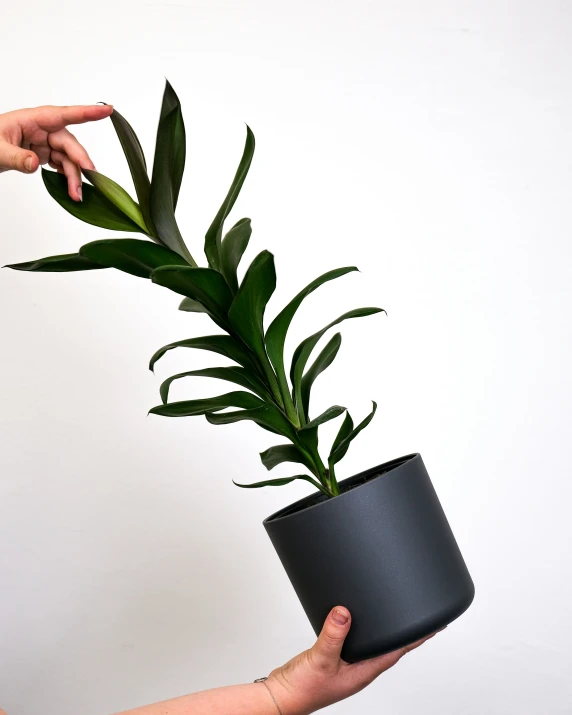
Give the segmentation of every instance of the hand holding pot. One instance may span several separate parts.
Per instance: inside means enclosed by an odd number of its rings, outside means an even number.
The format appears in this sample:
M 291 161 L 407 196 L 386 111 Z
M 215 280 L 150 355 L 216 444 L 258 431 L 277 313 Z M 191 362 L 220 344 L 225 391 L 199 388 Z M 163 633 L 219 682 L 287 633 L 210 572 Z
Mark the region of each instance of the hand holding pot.
M 0 173 L 11 169 L 26 173 L 34 173 L 40 164 L 47 164 L 67 177 L 69 196 L 76 201 L 81 201 L 81 168 L 95 169 L 92 161 L 84 148 L 66 128 L 68 125 L 100 120 L 109 116 L 114 109 L 109 104 L 88 106 L 42 106 L 35 108 L 17 110 L 0 115 Z
M 353 695 L 363 689 L 384 672 L 393 666 L 407 653 L 419 646 L 435 634 L 430 635 L 416 642 L 390 653 L 351 664 L 345 662 L 340 657 L 343 642 L 350 629 L 352 617 L 346 608 L 340 606 L 333 609 L 329 614 L 315 644 L 310 648 L 270 673 L 266 682 L 283 715 L 307 715 Z

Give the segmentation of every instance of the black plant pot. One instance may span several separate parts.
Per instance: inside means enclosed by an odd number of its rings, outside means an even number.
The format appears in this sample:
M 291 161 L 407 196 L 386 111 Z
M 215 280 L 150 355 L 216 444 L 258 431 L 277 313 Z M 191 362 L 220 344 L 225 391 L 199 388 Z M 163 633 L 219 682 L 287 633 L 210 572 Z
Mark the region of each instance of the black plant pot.
M 474 596 L 474 585 L 428 475 L 420 455 L 412 454 L 376 467 L 339 482 L 340 494 L 331 499 L 319 492 L 304 498 L 268 517 L 263 523 L 314 630 L 318 634 L 329 611 L 336 605 L 346 606 L 352 614 L 352 624 L 342 651 L 342 658 L 348 662 L 355 662 L 390 652 L 442 628 L 461 615 L 470 605 Z

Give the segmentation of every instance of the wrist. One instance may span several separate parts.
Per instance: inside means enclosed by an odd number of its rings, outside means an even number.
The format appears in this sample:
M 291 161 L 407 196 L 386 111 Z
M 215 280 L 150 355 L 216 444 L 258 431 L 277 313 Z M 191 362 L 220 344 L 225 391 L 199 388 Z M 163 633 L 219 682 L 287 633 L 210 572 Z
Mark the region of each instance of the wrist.
M 262 687 L 266 686 L 269 691 L 268 697 L 274 701 L 276 711 L 276 715 L 311 715 L 314 711 L 307 697 L 302 693 L 295 686 L 288 682 L 280 672 L 272 671 L 264 683 L 260 683 Z

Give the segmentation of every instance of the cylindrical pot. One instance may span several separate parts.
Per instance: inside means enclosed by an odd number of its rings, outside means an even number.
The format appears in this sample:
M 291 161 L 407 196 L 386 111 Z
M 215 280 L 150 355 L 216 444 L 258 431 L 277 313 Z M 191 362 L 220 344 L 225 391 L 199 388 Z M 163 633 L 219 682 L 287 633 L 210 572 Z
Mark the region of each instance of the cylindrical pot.
M 463 613 L 475 597 L 473 583 L 420 455 L 412 454 L 375 467 L 339 482 L 340 494 L 332 499 L 319 492 L 304 498 L 268 517 L 263 523 L 316 634 L 320 632 L 327 614 L 336 605 L 346 606 L 352 615 L 352 624 L 341 654 L 345 661 L 354 662 L 386 653 L 411 643 L 444 627 Z

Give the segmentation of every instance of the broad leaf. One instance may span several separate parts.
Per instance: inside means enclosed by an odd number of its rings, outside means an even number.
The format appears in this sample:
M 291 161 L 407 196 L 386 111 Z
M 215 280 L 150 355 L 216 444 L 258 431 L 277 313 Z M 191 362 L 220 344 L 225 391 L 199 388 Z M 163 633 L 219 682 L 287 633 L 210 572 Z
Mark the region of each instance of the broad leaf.
M 321 484 L 308 475 L 295 475 L 297 476 L 282 478 L 272 479 L 249 484 L 241 484 L 234 481 L 233 482 L 236 486 L 244 488 L 257 488 L 267 486 L 282 486 L 298 479 L 304 480 L 309 482 L 323 493 L 328 494 Z
M 342 459 L 345 455 L 349 446 L 349 442 L 346 442 L 343 450 L 338 451 L 338 448 L 343 441 L 350 435 L 354 428 L 354 424 L 349 412 L 347 412 L 343 422 L 331 448 L 330 455 L 328 460 L 331 472 L 334 464 Z M 337 452 L 336 459 L 332 459 L 332 455 Z
M 159 238 L 164 244 L 181 255 L 193 266 L 197 265 L 186 247 L 175 218 L 175 209 L 184 167 L 185 155 L 185 137 L 183 120 L 179 102 L 169 83 L 167 81 L 158 129 L 150 191 L 150 208 L 151 216 Z
M 204 305 L 193 299 L 186 296 L 180 304 L 178 309 L 182 311 L 188 312 L 201 313 L 208 313 Z
M 320 425 L 335 418 L 344 412 L 347 408 L 336 405 L 327 409 L 320 415 L 309 422 L 297 432 L 300 437 L 304 433 L 316 428 Z
M 33 261 L 7 265 L 6 267 L 22 271 L 45 272 L 66 272 L 101 269 L 108 267 L 94 262 L 83 256 L 78 253 L 74 254 L 65 254 L 47 257 Z
M 376 412 L 377 406 L 376 402 L 372 401 L 373 406 L 372 410 L 366 418 L 360 423 L 348 434 L 344 438 L 340 440 L 336 447 L 332 449 L 330 456 L 331 463 L 337 463 L 346 453 L 350 443 L 364 428 L 368 426 Z
M 80 248 L 80 255 L 106 267 L 111 267 L 139 277 L 150 278 L 153 271 L 160 266 L 178 264 L 188 267 L 188 263 L 176 253 L 165 247 L 140 239 L 103 239 L 86 244 Z
M 242 386 L 252 391 L 264 400 L 268 399 L 268 394 L 264 385 L 251 371 L 241 367 L 232 366 L 226 367 L 209 368 L 189 371 L 177 374 L 166 379 L 160 386 L 160 393 L 163 403 L 167 403 L 170 385 L 176 380 L 186 377 L 194 376 L 197 377 L 208 377 L 228 381 Z
M 228 325 L 228 312 L 232 302 L 232 295 L 222 275 L 213 269 L 207 268 L 201 268 L 166 266 L 155 269 L 151 277 L 153 282 L 168 288 L 173 291 L 193 299 L 204 305 L 211 316 L 224 328 Z
M 75 217 L 87 223 L 106 229 L 131 232 L 141 232 L 140 227 L 121 211 L 110 201 L 92 186 L 84 182 L 82 184 L 82 191 L 83 201 L 79 202 L 72 200 L 68 193 L 67 178 L 62 174 L 42 168 L 42 177 L 47 190 L 52 197 L 66 210 Z
M 309 415 L 309 404 L 311 388 L 317 376 L 327 368 L 334 360 L 341 345 L 341 333 L 336 333 L 330 340 L 325 347 L 320 353 L 313 364 L 303 376 L 301 384 L 301 395 L 303 410 L 305 415 Z
M 237 294 L 238 286 L 237 269 L 243 254 L 247 247 L 252 231 L 250 219 L 244 218 L 235 224 L 227 233 L 222 240 L 220 268 L 223 275 L 233 294 Z
M 152 372 L 157 361 L 167 352 L 178 347 L 199 349 L 213 352 L 222 355 L 247 368 L 254 369 L 250 356 L 238 341 L 227 335 L 213 335 L 187 339 L 175 342 L 164 346 L 154 353 L 150 361 L 149 368 Z
M 128 163 L 143 217 L 151 236 L 156 235 L 152 222 L 149 209 L 149 203 L 150 181 L 147 172 L 147 166 L 143 150 L 136 134 L 129 122 L 114 108 L 110 117 Z
M 274 392 L 279 393 L 276 377 L 268 360 L 264 340 L 263 319 L 266 306 L 276 286 L 276 276 L 273 255 L 267 251 L 263 251 L 254 260 L 248 269 L 240 288 L 231 305 L 228 316 L 231 325 L 237 335 L 255 354 L 259 360 L 266 377 Z
M 375 308 L 362 308 L 349 311 L 330 323 L 321 330 L 315 333 L 303 341 L 296 349 L 293 356 L 290 375 L 295 399 L 296 407 L 302 424 L 305 424 L 306 418 L 303 406 L 301 391 L 301 383 L 304 370 L 311 353 L 317 343 L 327 330 L 336 325 L 348 319 L 368 316 L 377 313 L 382 312 L 383 309 Z
M 224 222 L 231 210 L 241 189 L 248 172 L 252 159 L 254 153 L 255 143 L 254 135 L 247 125 L 247 135 L 243 154 L 236 173 L 226 197 L 225 198 L 205 236 L 205 253 L 210 266 L 217 270 L 221 270 L 221 241 Z
M 291 424 L 281 412 L 279 409 L 269 404 L 265 404 L 259 407 L 230 412 L 216 414 L 208 412 L 205 416 L 208 421 L 213 424 L 228 424 L 244 420 L 252 420 L 260 426 L 270 431 L 287 437 L 292 440 L 296 440 L 296 434 Z
M 284 348 L 287 332 L 291 322 L 296 312 L 305 298 L 324 283 L 342 276 L 350 272 L 357 271 L 357 267 L 345 267 L 327 272 L 313 281 L 297 294 L 294 298 L 275 318 L 267 330 L 265 338 L 268 356 L 276 372 L 282 395 L 287 399 L 289 391 L 284 365 Z
M 249 393 L 241 391 L 236 391 L 215 397 L 202 399 L 176 402 L 160 405 L 151 409 L 148 413 L 165 416 L 174 417 L 180 417 L 200 415 L 217 410 L 221 410 L 230 407 L 239 407 L 248 409 L 258 407 L 263 404 L 262 400 Z
M 142 233 L 149 235 L 149 230 L 145 223 L 140 207 L 122 187 L 112 180 L 102 174 L 92 170 L 82 169 L 82 172 L 85 176 L 97 190 L 117 207 L 117 208 L 137 225 Z
M 283 445 L 276 445 L 260 453 L 261 460 L 264 466 L 269 470 L 282 463 L 287 462 L 300 463 L 305 465 L 312 469 L 311 459 L 310 461 L 298 447 L 292 444 L 285 444 Z

